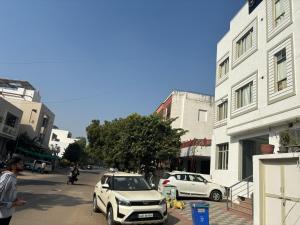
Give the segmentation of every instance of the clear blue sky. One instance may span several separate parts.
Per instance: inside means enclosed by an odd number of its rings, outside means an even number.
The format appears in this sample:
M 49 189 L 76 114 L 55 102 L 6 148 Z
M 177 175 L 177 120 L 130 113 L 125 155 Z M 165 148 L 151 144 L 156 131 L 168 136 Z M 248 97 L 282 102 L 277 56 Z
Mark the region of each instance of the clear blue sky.
M 205 93 L 214 95 L 216 44 L 228 30 L 230 20 L 244 4 L 246 0 L 84 0 L 0 0 L 0 77 L 25 80 L 29 81 L 35 87 L 40 90 L 43 102 L 56 114 L 55 124 L 61 128 L 69 130 L 76 136 L 85 135 L 85 128 L 92 119 L 109 120 L 119 117 L 124 117 L 135 112 L 144 115 L 152 113 L 163 100 L 175 89 Z

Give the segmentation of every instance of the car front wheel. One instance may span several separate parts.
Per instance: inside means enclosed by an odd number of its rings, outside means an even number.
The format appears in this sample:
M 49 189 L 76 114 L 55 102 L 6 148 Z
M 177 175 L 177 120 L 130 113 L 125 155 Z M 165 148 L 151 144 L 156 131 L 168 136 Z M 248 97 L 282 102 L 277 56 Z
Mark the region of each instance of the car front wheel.
M 100 212 L 99 208 L 97 204 L 97 199 L 95 195 L 93 198 L 93 211 L 96 212 Z
M 220 191 L 216 190 L 213 190 L 210 195 L 210 199 L 214 201 L 218 202 L 222 199 L 222 195 Z
M 113 208 L 111 206 L 108 211 L 107 218 L 108 225 L 116 225 L 116 224 L 114 220 L 113 212 Z

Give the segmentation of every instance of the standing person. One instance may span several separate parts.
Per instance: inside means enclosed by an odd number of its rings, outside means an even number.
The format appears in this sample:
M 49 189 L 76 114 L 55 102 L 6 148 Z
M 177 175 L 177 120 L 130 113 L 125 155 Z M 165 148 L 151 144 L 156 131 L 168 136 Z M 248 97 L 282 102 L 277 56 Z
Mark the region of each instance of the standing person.
M 45 171 L 46 167 L 46 163 L 44 162 L 42 162 L 41 167 L 41 173 L 43 174 Z
M 23 200 L 17 197 L 16 185 L 17 183 L 17 174 L 23 170 L 23 162 L 21 158 L 19 157 L 13 157 L 8 161 L 7 166 L 7 171 L 3 172 L 0 178 L 0 224 L 3 225 L 8 225 L 15 210 L 15 207 L 21 206 L 27 203 Z
M 35 159 L 32 166 L 32 174 L 35 170 L 35 169 L 37 162 Z

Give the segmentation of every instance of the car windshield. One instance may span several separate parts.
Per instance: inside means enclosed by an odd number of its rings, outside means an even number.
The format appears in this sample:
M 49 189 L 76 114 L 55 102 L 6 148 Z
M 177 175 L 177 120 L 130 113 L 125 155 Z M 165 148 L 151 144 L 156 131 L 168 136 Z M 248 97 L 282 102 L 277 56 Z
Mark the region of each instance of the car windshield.
M 113 180 L 114 180 L 113 186 L 114 188 L 112 189 L 119 191 L 138 191 L 147 190 L 151 190 L 150 186 L 148 184 L 145 179 L 141 176 L 135 176 L 129 177 L 131 176 L 117 177 L 115 176 Z

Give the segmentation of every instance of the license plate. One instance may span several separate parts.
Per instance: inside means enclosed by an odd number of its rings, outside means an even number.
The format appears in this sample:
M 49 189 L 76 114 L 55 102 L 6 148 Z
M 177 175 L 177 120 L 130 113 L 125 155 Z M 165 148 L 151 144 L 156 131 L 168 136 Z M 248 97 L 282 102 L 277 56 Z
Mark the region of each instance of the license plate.
M 138 218 L 152 218 L 153 217 L 153 213 L 148 213 L 146 214 L 140 214 L 139 213 Z

